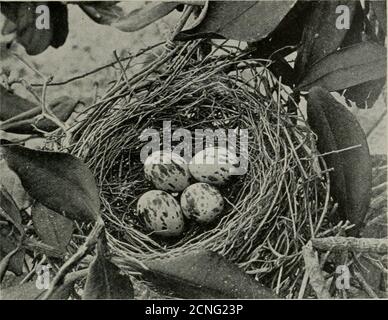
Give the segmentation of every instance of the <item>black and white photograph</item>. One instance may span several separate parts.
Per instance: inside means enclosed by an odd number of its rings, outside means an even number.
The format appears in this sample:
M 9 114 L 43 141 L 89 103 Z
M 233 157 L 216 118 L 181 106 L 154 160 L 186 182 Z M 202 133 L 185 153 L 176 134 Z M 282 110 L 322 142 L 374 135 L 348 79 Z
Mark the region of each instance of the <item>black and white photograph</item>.
M 121 1 L 62 1 L 0 2 L 0 300 L 128 300 L 127 307 L 140 301 L 144 319 L 221 315 L 233 319 L 249 309 L 243 303 L 261 300 L 388 300 L 387 147 L 387 0 L 285 0 L 225 1 L 193 0 L 159 1 Z

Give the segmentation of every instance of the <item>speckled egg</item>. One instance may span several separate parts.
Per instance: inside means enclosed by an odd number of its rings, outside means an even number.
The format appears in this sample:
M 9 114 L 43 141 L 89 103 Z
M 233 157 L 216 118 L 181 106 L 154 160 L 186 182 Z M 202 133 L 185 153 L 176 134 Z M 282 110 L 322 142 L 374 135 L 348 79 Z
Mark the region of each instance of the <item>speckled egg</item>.
M 221 214 L 224 207 L 224 200 L 217 188 L 206 183 L 195 183 L 184 190 L 181 196 L 181 207 L 184 215 L 189 218 L 201 223 L 207 223 L 212 221 Z
M 231 176 L 237 174 L 237 166 L 239 162 L 236 156 L 232 153 L 228 153 L 228 150 L 224 148 L 219 148 L 209 147 L 199 152 L 194 156 L 190 162 L 189 166 L 189 170 L 191 174 L 196 180 L 216 185 L 221 185 L 225 183 Z
M 152 153 L 145 161 L 144 166 L 144 171 L 146 179 L 152 182 L 156 188 L 162 190 L 170 192 L 179 192 L 185 189 L 190 183 L 190 174 L 187 162 L 180 156 L 174 153 L 167 153 L 160 151 Z
M 154 234 L 168 237 L 180 235 L 182 233 L 184 226 L 184 220 L 182 212 L 178 202 L 169 194 L 163 191 L 157 190 L 151 190 L 142 195 L 139 199 L 137 205 L 137 213 L 144 221 L 147 227 L 150 231 L 154 231 Z

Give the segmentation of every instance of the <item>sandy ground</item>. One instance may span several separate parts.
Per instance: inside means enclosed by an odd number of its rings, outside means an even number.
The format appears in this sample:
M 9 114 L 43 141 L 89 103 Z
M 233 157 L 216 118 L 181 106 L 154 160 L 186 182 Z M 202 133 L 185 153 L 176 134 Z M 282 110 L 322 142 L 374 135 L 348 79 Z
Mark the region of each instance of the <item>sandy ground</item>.
M 12 48 L 31 63 L 44 74 L 54 76 L 54 81 L 65 80 L 73 76 L 81 74 L 115 60 L 113 50 L 120 56 L 126 56 L 129 52 L 134 53 L 146 47 L 159 42 L 168 35 L 170 29 L 174 24 L 180 14 L 174 12 L 167 17 L 137 32 L 131 33 L 125 33 L 110 27 L 99 25 L 90 19 L 75 5 L 69 5 L 69 35 L 65 45 L 58 49 L 50 48 L 40 55 L 32 57 L 27 56 L 22 47 L 15 44 Z M 97 89 L 97 94 L 103 94 L 108 82 L 116 78 L 120 70 L 110 68 L 78 81 L 73 82 L 61 87 L 50 87 L 48 91 L 48 101 L 62 95 L 69 95 L 77 99 L 83 99 L 94 96 Z M 24 78 L 32 83 L 39 83 L 40 79 L 22 64 L 4 50 L 1 50 L 2 62 L 1 70 L 11 72 L 11 78 Z M 371 110 L 362 110 L 352 107 L 352 112 L 357 116 L 364 130 L 368 132 L 380 118 L 387 106 L 382 96 Z M 369 137 L 370 149 L 373 154 L 387 152 L 387 133 L 386 126 L 387 118 L 385 117 Z M 138 1 L 124 4 L 127 10 L 134 9 L 142 4 Z M 27 92 L 19 86 L 16 91 L 23 96 L 28 96 Z

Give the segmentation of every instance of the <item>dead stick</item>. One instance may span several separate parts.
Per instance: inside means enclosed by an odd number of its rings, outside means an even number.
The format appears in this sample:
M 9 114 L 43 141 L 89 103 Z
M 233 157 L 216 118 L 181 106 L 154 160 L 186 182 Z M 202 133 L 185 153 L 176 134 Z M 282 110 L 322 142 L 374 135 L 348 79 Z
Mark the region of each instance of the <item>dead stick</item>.
M 365 238 L 343 237 L 328 237 L 326 238 L 312 239 L 312 244 L 314 248 L 325 251 L 329 250 L 334 251 L 338 251 L 351 250 L 359 252 L 372 252 L 382 254 L 388 254 L 388 240 L 386 239 Z

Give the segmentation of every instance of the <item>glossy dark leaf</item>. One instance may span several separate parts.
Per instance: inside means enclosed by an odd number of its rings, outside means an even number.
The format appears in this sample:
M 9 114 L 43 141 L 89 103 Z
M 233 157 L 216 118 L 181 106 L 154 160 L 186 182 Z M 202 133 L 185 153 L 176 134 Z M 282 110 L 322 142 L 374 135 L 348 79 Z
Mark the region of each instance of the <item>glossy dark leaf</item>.
M 236 299 L 240 298 L 251 299 L 257 299 L 276 298 L 276 295 L 246 274 L 235 265 L 229 262 L 221 256 L 213 252 L 202 250 L 170 258 L 153 260 L 146 263 L 149 271 L 144 272 L 143 276 L 156 285 L 156 290 L 163 290 L 164 293 L 173 293 L 176 297 L 187 298 L 212 299 L 216 298 L 229 299 Z
M 371 42 L 363 42 L 334 52 L 312 65 L 301 82 L 297 87 L 301 90 L 307 90 L 315 86 L 319 86 L 331 91 L 335 91 L 345 89 L 357 85 L 361 83 L 386 77 L 386 48 Z
M 309 124 L 318 137 L 318 149 L 322 153 L 345 149 L 356 146 L 359 146 L 324 158 L 329 168 L 334 168 L 334 172 L 330 176 L 331 183 L 333 187 L 333 196 L 338 203 L 338 210 L 342 219 L 345 218 L 355 225 L 350 234 L 356 237 L 362 227 L 367 210 L 369 205 L 371 194 L 372 168 L 368 145 L 365 134 L 354 115 L 344 106 L 335 99 L 326 89 L 315 87 L 309 91 L 308 98 L 307 111 Z
M 50 20 L 51 28 L 53 28 L 53 36 L 51 42 L 51 47 L 58 48 L 64 44 L 68 35 L 69 30 L 68 23 L 68 12 L 67 5 L 59 2 L 53 2 L 49 4 L 50 11 L 51 17 L 50 15 Z
M 4 121 L 17 115 L 24 112 L 34 109 L 37 105 L 28 100 L 21 97 L 8 91 L 4 86 L 0 85 L 0 96 L 1 100 L 0 115 L 0 121 Z
M 341 45 L 341 47 L 346 47 L 359 43 L 363 41 L 363 35 L 365 31 L 365 22 L 366 18 L 364 9 L 363 8 L 360 3 L 359 1 L 355 2 L 355 11 L 353 17 L 351 21 L 350 28 L 347 32 L 345 37 Z
M 299 18 L 302 16 L 308 16 L 312 10 L 310 2 L 301 1 L 303 2 L 297 2 L 294 7 L 290 10 L 274 31 L 269 34 L 266 38 L 256 42 L 250 43 L 250 47 L 255 50 L 252 53 L 252 57 L 262 59 L 271 59 L 272 63 L 268 67 L 275 75 L 278 78 L 282 77 L 282 83 L 291 87 L 295 85 L 296 81 L 295 77 L 294 68 L 283 58 L 296 50 L 296 46 L 300 43 L 305 22 L 305 19 Z
M 337 20 L 339 15 L 336 11 L 337 7 L 344 4 L 349 10 L 349 15 L 350 23 L 352 22 L 355 11 L 356 13 L 357 2 L 352 0 L 341 0 L 339 1 L 323 1 L 313 2 L 313 9 L 310 15 L 306 17 L 307 21 L 304 27 L 301 46 L 299 47 L 295 67 L 298 77 L 302 77 L 305 73 L 315 62 L 335 51 L 340 47 L 348 31 L 345 27 L 344 29 L 337 28 Z
M 128 276 L 120 274 L 120 269 L 108 259 L 104 255 L 101 250 L 97 250 L 97 255 L 92 263 L 91 263 L 84 290 L 83 299 L 133 299 L 134 293 L 132 283 Z
M 191 29 L 180 32 L 174 40 L 188 40 L 200 38 L 222 38 L 238 40 L 250 42 L 255 42 L 268 36 L 278 25 L 294 5 L 297 1 L 210 1 L 207 13 L 205 19 L 197 26 Z
M 66 248 L 70 241 L 73 231 L 74 226 L 73 221 L 47 208 L 39 203 L 35 203 L 32 208 L 31 212 L 34 228 L 41 240 L 45 243 L 61 251 L 62 252 L 66 252 Z
M 53 28 L 47 28 L 40 29 L 36 28 L 36 19 L 41 15 L 36 12 L 36 7 L 43 4 L 47 6 L 47 2 L 22 2 L 18 3 L 12 2 L 7 3 L 2 3 L 1 8 L 1 12 L 9 19 L 17 25 L 16 37 L 18 42 L 23 45 L 28 55 L 35 55 L 42 52 L 50 45 L 53 35 Z
M 95 221 L 99 215 L 100 204 L 99 199 L 99 193 L 92 173 L 82 161 L 68 154 L 34 150 L 18 146 L 1 146 L 1 152 L 11 170 L 17 174 L 21 181 L 23 186 L 29 195 L 47 207 L 74 220 L 83 221 Z

